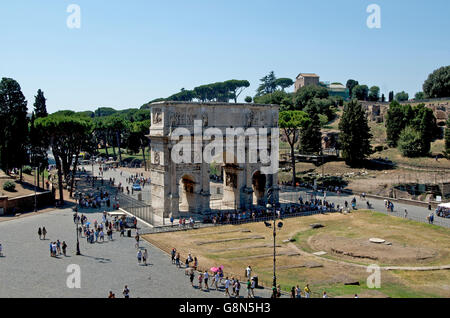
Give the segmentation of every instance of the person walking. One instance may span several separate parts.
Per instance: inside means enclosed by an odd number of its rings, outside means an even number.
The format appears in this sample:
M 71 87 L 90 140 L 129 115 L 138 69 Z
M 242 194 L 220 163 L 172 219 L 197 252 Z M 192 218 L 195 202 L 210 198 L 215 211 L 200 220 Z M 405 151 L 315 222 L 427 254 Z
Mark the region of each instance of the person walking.
M 226 277 L 225 282 L 225 296 L 231 297 L 230 296 L 229 289 L 230 283 L 230 279 L 229 281 L 228 277 Z
M 309 283 L 308 285 L 307 283 L 304 289 L 305 294 L 305 298 L 310 298 L 310 295 L 311 291 L 309 287 Z
M 195 277 L 194 270 L 191 270 L 190 274 L 190 278 L 191 286 L 194 287 L 194 283 L 193 282 Z
M 58 255 L 61 255 L 61 244 L 59 240 L 57 240 L 56 245 Z
M 171 260 L 172 264 L 176 264 L 175 263 L 176 250 L 174 247 L 171 252 Z
M 247 283 L 247 298 L 252 298 L 251 295 L 251 282 L 248 278 Z
M 246 269 L 246 276 L 249 280 L 251 278 L 251 274 L 252 270 L 250 265 L 248 265 L 248 267 Z
M 46 238 L 47 231 L 45 227 L 44 226 L 42 230 L 43 240 L 47 239 Z
M 138 250 L 137 254 L 138 264 L 139 266 L 141 263 L 142 258 L 142 254 L 141 250 Z
M 181 268 L 180 261 L 180 254 L 178 253 L 176 254 L 175 263 L 178 268 Z
M 237 298 L 241 297 L 239 296 L 240 288 L 240 284 L 239 279 L 236 279 L 235 284 L 235 297 Z
M 147 249 L 145 249 L 142 255 L 142 260 L 144 265 L 147 266 L 147 262 L 148 254 Z
M 214 274 L 214 280 L 215 290 L 218 290 L 218 285 L 220 278 L 219 272 L 216 272 L 215 276 Z
M 66 256 L 67 256 L 66 253 L 67 245 L 65 241 L 63 241 L 62 246 L 63 255 Z
M 38 231 L 38 235 L 40 240 L 43 238 L 41 238 L 42 234 L 42 231 L 40 227 L 39 227 Z
M 301 289 L 298 284 L 297 286 L 296 284 L 296 298 L 302 298 L 301 295 Z
M 294 285 L 291 289 L 290 298 L 295 298 L 296 294 L 295 296 L 296 293 Z
M 204 281 L 206 289 L 209 291 L 209 287 L 208 282 L 209 275 L 206 269 L 203 276 L 204 276 Z
M 1 242 L 0 245 L 0 257 L 3 257 L 3 250 Z
M 408 214 L 408 212 L 406 208 L 404 211 L 404 218 L 407 218 Z
M 202 289 L 203 275 L 201 272 L 198 277 L 198 283 L 199 283 L 198 287 L 201 291 Z
M 123 291 L 124 298 L 129 298 L 129 295 L 130 291 L 127 286 L 126 284 Z
M 254 292 L 255 286 L 256 288 L 256 283 L 255 279 L 251 279 L 251 287 L 250 285 L 251 290 L 251 294 L 252 298 L 255 298 Z
M 135 246 L 137 250 L 138 248 L 139 250 L 139 241 L 140 239 L 139 234 L 136 234 L 135 238 L 136 242 Z

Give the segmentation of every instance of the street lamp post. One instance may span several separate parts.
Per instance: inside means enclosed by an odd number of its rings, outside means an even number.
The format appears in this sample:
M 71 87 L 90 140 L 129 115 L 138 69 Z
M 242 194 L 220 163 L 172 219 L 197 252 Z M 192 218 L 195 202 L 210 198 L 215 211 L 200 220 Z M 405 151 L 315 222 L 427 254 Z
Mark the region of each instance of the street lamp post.
M 77 247 L 76 255 L 81 255 L 79 243 L 79 229 L 78 224 L 79 226 L 79 221 L 78 216 L 75 221 L 76 225 L 76 230 L 77 244 L 76 249 Z
M 38 182 L 39 178 L 39 176 L 37 174 L 37 167 L 35 167 L 35 176 L 34 193 L 34 212 L 37 212 L 37 187 L 36 183 Z
M 269 188 L 267 192 L 268 202 L 267 206 L 266 204 L 267 209 L 272 209 L 273 225 L 273 287 L 275 291 L 277 285 L 276 282 L 276 217 L 275 206 L 273 198 L 273 188 Z

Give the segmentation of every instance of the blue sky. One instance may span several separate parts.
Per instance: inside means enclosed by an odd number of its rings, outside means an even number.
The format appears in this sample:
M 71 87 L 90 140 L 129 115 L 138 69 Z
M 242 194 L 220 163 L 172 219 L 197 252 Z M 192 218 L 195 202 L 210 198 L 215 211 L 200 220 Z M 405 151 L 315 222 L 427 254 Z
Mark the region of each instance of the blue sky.
M 450 0 L 419 1 L 413 0 L 329 0 L 317 1 L 295 0 L 173 0 L 169 1 L 137 0 L 123 1 L 107 0 L 16 0 L 0 2 L 0 77 L 13 77 L 20 83 L 31 109 L 37 89 L 42 89 L 48 99 L 47 103 L 50 113 L 61 109 L 92 110 L 102 106 L 120 109 L 139 106 L 155 98 L 169 96 L 183 88 L 190 89 L 201 84 L 232 79 L 248 79 L 252 85 L 242 94 L 254 96 L 260 78 L 273 70 L 277 76 L 294 78 L 301 72 L 315 72 L 325 81 L 345 83 L 351 77 L 364 84 L 380 86 L 383 93 L 405 90 L 412 96 L 421 89 L 423 82 L 434 69 L 450 64 Z M 373 2 L 381 7 L 381 29 L 369 29 L 365 23 L 369 14 L 365 9 Z M 69 29 L 65 23 L 69 15 L 66 10 L 71 3 L 81 7 L 81 29 Z

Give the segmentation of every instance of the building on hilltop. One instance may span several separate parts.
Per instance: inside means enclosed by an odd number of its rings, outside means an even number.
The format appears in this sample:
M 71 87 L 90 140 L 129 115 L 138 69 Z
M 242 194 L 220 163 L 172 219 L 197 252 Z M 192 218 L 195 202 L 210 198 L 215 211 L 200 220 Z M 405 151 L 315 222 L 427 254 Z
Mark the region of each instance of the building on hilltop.
M 317 75 L 313 73 L 301 73 L 296 77 L 295 88 L 295 92 L 296 92 L 301 88 L 305 86 L 312 85 L 319 85 L 319 81 L 320 77 Z
M 328 91 L 330 96 L 341 96 L 344 100 L 348 100 L 350 96 L 349 95 L 349 89 L 345 86 L 342 84 L 335 83 L 333 84 L 328 84 L 326 87 Z

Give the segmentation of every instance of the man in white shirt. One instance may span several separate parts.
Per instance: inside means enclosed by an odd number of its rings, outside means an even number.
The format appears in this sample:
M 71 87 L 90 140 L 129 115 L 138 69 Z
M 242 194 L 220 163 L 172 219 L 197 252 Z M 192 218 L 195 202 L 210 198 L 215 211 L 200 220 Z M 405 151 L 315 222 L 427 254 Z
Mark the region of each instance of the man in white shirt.
M 229 277 L 226 277 L 225 284 L 225 296 L 231 297 L 230 296 L 229 292 L 230 280 L 227 278 Z
M 250 265 L 248 265 L 248 267 L 246 269 L 246 277 L 250 279 L 251 278 L 251 274 L 252 270 Z

